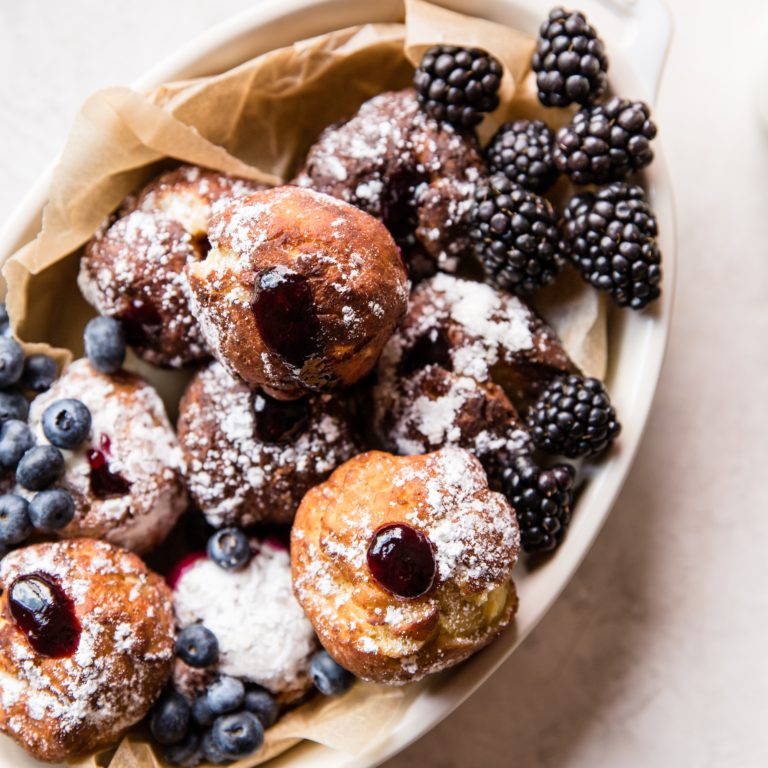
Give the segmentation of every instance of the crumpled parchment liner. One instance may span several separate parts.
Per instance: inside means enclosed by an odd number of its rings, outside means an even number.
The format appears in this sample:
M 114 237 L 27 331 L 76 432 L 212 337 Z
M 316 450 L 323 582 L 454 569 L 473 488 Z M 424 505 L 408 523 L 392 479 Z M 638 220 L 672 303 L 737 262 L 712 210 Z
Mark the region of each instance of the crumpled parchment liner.
M 530 37 L 500 25 L 447 11 L 419 0 L 408 0 L 406 24 L 375 24 L 329 33 L 258 57 L 220 75 L 164 85 L 145 95 L 123 88 L 109 88 L 88 98 L 76 121 L 53 178 L 39 236 L 7 260 L 3 272 L 8 288 L 8 306 L 17 335 L 36 351 L 53 353 L 61 364 L 82 353 L 82 328 L 94 312 L 81 297 L 75 283 L 81 247 L 125 196 L 170 163 L 188 162 L 270 183 L 289 179 L 324 126 L 351 115 L 364 100 L 381 91 L 406 87 L 412 78 L 412 63 L 428 45 L 442 41 L 487 48 L 502 60 L 506 71 L 502 107 L 483 122 L 480 133 L 486 139 L 499 123 L 511 117 L 541 118 L 556 126 L 568 118 L 569 110 L 544 110 L 538 102 L 529 62 L 533 44 Z M 359 683 L 342 698 L 316 698 L 287 714 L 268 732 L 261 752 L 236 764 L 242 768 L 258 765 L 306 738 L 348 753 L 358 753 L 388 734 L 409 703 L 425 688 L 424 682 L 396 689 Z M 573 359 L 588 374 L 603 376 L 606 364 L 606 314 L 602 298 L 568 269 L 556 285 L 537 296 L 536 306 L 560 335 Z M 126 737 L 117 749 L 72 762 L 79 768 L 156 768 L 161 765 L 140 729 Z M 173 374 L 154 372 L 149 378 L 163 382 L 164 393 L 179 391 Z

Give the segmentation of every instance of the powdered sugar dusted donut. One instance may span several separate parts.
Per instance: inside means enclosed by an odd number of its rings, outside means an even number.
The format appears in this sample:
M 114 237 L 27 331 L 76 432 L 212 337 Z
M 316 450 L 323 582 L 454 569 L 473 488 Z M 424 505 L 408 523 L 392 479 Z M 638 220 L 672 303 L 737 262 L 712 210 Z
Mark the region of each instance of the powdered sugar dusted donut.
M 376 386 L 374 394 L 374 422 L 383 445 L 398 454 L 409 455 L 426 453 L 451 445 L 468 449 L 479 459 L 497 488 L 502 471 L 514 457 L 532 450 L 531 440 L 515 409 L 501 388 L 491 382 L 480 383 L 471 377 L 458 375 L 434 363 L 405 375 L 386 375 L 393 370 L 386 371 Z
M 302 698 L 311 687 L 308 671 L 310 657 L 318 647 L 313 629 L 293 595 L 288 551 L 276 543 L 252 540 L 251 545 L 254 553 L 248 565 L 239 571 L 225 570 L 207 558 L 200 559 L 183 571 L 174 589 L 174 602 L 177 624 L 180 629 L 199 622 L 215 634 L 219 644 L 219 660 L 215 668 L 206 669 L 206 677 L 218 672 L 261 685 L 277 695 L 284 704 Z M 177 687 L 191 697 L 205 686 L 205 680 L 193 670 L 177 664 L 175 675 Z
M 448 123 L 439 123 L 428 116 L 419 106 L 414 90 L 382 93 L 364 103 L 348 122 L 327 128 L 309 152 L 295 183 L 333 195 L 355 205 L 382 220 L 408 254 L 414 276 L 435 272 L 435 267 L 453 272 L 461 258 L 471 253 L 467 232 L 476 183 L 486 171 L 474 131 L 460 132 Z
M 30 423 L 40 443 L 45 441 L 42 425 L 42 414 L 55 401 L 66 398 L 79 399 L 89 408 L 92 418 L 91 435 L 80 448 L 70 451 L 64 450 L 66 472 L 59 484 L 70 491 L 75 501 L 75 518 L 58 534 L 64 537 L 86 537 L 101 538 L 140 552 L 151 550 L 163 540 L 186 507 L 187 499 L 181 472 L 182 458 L 179 446 L 159 396 L 152 387 L 139 377 L 126 372 L 108 376 L 96 371 L 86 359 L 73 362 L 50 390 L 38 396 L 31 406 Z
M 564 372 L 574 372 L 575 368 L 555 333 L 520 299 L 483 283 L 461 279 L 445 274 L 439 274 L 417 287 L 412 295 L 407 316 L 390 340 L 382 357 L 380 370 L 386 374 L 393 367 L 414 370 L 432 361 L 460 376 L 467 376 L 481 383 L 493 381 L 502 387 L 515 404 L 533 396 L 554 377 Z
M 218 363 L 213 363 L 196 375 L 181 402 L 178 430 L 185 461 L 188 489 L 212 526 L 219 527 L 226 525 L 246 526 L 258 522 L 291 523 L 302 496 L 311 487 L 326 478 L 332 470 L 357 452 L 352 426 L 342 398 L 314 394 L 296 401 L 279 401 L 250 391 L 246 385 L 234 378 Z
M 344 667 L 364 679 L 386 683 L 405 683 L 454 665 L 489 643 L 511 620 L 518 604 L 511 574 L 518 555 L 519 533 L 515 514 L 503 495 L 490 492 L 481 465 L 468 451 L 450 448 L 422 456 L 398 457 L 377 451 L 359 455 L 337 469 L 325 483 L 310 490 L 301 503 L 292 531 L 291 553 L 295 593 L 327 651 Z
M 408 280 L 398 249 L 383 224 L 356 208 L 331 197 L 295 187 L 282 187 L 258 193 L 224 208 L 212 217 L 209 238 L 213 247 L 205 261 L 189 263 L 187 270 L 193 309 L 214 357 L 252 388 L 259 387 L 278 399 L 294 399 L 306 393 L 352 384 L 371 371 L 388 337 L 405 312 L 408 296 Z
M 187 262 L 204 258 L 208 250 L 207 229 L 212 209 L 223 201 L 254 192 L 262 187 L 247 181 L 192 166 L 184 166 L 159 177 L 124 204 L 113 223 L 95 236 L 85 249 L 78 280 L 83 295 L 101 314 L 118 318 L 123 322 L 129 342 L 144 359 L 151 363 L 175 368 L 207 356 L 207 350 L 196 322 L 189 309 L 183 270 Z
M 130 726 L 142 719 L 165 684 L 173 666 L 174 628 L 170 591 L 159 577 L 149 571 L 137 556 L 103 542 L 81 539 L 26 547 L 8 554 L 0 565 L 0 727 L 38 759 L 57 762 L 114 744 Z

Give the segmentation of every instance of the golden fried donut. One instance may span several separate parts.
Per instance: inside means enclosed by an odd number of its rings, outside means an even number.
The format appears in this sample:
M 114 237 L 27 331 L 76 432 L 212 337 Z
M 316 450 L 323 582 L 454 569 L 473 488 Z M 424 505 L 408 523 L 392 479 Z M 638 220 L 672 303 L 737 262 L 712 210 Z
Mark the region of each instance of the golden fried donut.
M 438 123 L 420 108 L 413 88 L 401 91 L 383 93 L 365 102 L 348 122 L 328 127 L 309 152 L 295 183 L 332 195 L 355 205 L 382 220 L 406 253 L 414 278 L 432 274 L 437 268 L 454 271 L 463 257 L 471 253 L 467 230 L 476 184 L 486 171 L 474 131 L 460 131 L 447 123 Z
M 175 435 L 159 396 L 151 386 L 138 376 L 124 371 L 111 376 L 100 373 L 85 358 L 72 363 L 51 388 L 33 401 L 30 411 L 30 424 L 40 443 L 46 442 L 42 426 L 42 417 L 46 408 L 57 400 L 71 398 L 82 401 L 90 410 L 92 419 L 91 436 L 76 450 L 61 450 L 65 458 L 65 473 L 58 484 L 71 493 L 75 503 L 75 518 L 57 534 L 64 538 L 83 537 L 103 539 L 139 552 L 149 551 L 164 539 L 187 506 L 187 496 L 182 475 L 182 455 Z
M 351 421 L 341 398 L 317 394 L 294 401 L 278 401 L 259 393 L 252 393 L 243 382 L 232 377 L 221 364 L 214 362 L 199 372 L 191 382 L 180 404 L 178 434 L 184 457 L 186 479 L 191 495 L 212 526 L 234 525 L 244 527 L 257 522 L 290 523 L 304 494 L 309 488 L 325 479 L 332 470 L 357 452 Z
M 0 727 L 37 759 L 57 762 L 114 744 L 127 729 L 143 718 L 161 691 L 171 671 L 174 654 L 174 624 L 170 592 L 161 578 L 149 571 L 137 556 L 106 543 L 85 538 L 26 547 L 7 554 L 0 565 Z
M 490 492 L 482 466 L 469 452 L 454 447 L 423 456 L 399 457 L 375 451 L 360 455 L 338 468 L 326 482 L 310 490 L 301 502 L 292 531 L 291 550 L 294 591 L 325 648 L 338 663 L 363 679 L 390 684 L 404 683 L 455 665 L 489 643 L 511 622 L 518 603 L 511 575 L 519 551 L 519 530 L 514 512 L 502 494 Z
M 208 250 L 207 229 L 211 211 L 220 203 L 264 188 L 251 182 L 193 166 L 184 166 L 160 176 L 125 202 L 113 223 L 98 233 L 87 245 L 81 264 L 78 282 L 84 296 L 100 314 L 118 318 L 123 322 L 128 340 L 140 356 L 152 364 L 176 368 L 206 357 L 208 353 L 196 322 L 189 310 L 183 269 L 187 262 L 204 258 Z
M 212 217 L 209 236 L 213 248 L 206 259 L 186 266 L 193 310 L 212 353 L 234 376 L 278 399 L 295 399 L 309 392 L 350 385 L 371 371 L 388 337 L 405 312 L 408 295 L 408 280 L 398 249 L 383 224 L 354 207 L 329 196 L 289 186 L 266 190 L 228 205 Z

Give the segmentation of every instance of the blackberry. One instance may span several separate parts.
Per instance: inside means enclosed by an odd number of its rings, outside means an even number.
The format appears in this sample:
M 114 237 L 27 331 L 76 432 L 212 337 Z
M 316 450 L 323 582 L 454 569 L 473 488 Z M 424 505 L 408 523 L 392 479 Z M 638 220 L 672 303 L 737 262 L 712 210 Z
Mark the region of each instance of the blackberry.
M 561 250 L 576 266 L 587 281 L 597 288 L 608 291 L 619 306 L 640 309 L 659 297 L 662 273 L 660 252 L 656 240 L 658 230 L 656 219 L 641 187 L 623 182 L 616 182 L 595 192 L 574 196 L 566 206 L 562 228 Z
M 563 261 L 560 255 L 555 211 L 547 200 L 512 182 L 502 174 L 497 174 L 477 186 L 473 216 L 473 224 L 469 233 L 474 245 L 476 254 L 484 269 L 488 282 L 495 286 L 522 295 L 529 294 L 553 281 L 561 268 Z
M 607 448 L 620 431 L 620 425 L 603 384 L 595 378 L 570 375 L 555 379 L 541 394 L 528 413 L 527 424 L 532 438 L 537 447 L 550 453 L 564 455 L 571 458 L 595 455 Z
M 486 150 L 486 159 L 491 173 L 502 173 L 511 181 L 531 191 L 541 194 L 551 187 L 558 175 L 552 156 L 554 134 L 543 121 L 518 120 L 502 125 L 492 139 Z
M 501 63 L 493 56 L 484 50 L 446 45 L 436 45 L 426 51 L 414 76 L 414 86 L 417 92 L 419 102 L 427 113 L 438 121 L 450 123 L 459 128 L 469 128 L 479 123 L 483 113 L 495 111 L 499 104 L 498 92 L 503 72 Z
M 520 529 L 522 548 L 529 553 L 553 551 L 562 541 L 570 521 L 572 496 L 575 472 L 569 464 L 559 464 L 547 469 L 541 467 L 528 456 L 523 455 L 514 459 L 511 465 L 505 469 L 502 480 L 503 490 L 515 511 Z
M 657 135 L 657 128 L 650 116 L 650 109 L 644 102 L 635 102 L 615 97 L 603 104 L 579 110 L 570 123 L 558 131 L 553 152 L 554 162 L 559 171 L 566 173 L 575 184 L 596 184 L 619 180 L 649 165 L 655 156 L 649 142 Z
M 608 62 L 602 41 L 582 13 L 557 7 L 551 11 L 548 18 L 541 26 L 536 48 L 532 58 L 532 67 L 535 72 L 539 99 L 543 105 L 550 107 L 565 107 L 575 102 L 585 106 L 593 104 L 605 91 Z

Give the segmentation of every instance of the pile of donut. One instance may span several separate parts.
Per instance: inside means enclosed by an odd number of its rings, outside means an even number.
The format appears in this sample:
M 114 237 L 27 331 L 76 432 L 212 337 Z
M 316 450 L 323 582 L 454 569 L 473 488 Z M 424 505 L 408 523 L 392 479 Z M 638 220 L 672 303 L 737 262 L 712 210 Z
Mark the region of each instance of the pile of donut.
M 580 373 L 555 334 L 525 300 L 556 278 L 566 260 L 620 305 L 640 309 L 659 295 L 660 266 L 655 219 L 641 187 L 625 179 L 651 162 L 654 127 L 646 104 L 604 97 L 608 62 L 600 39 L 581 13 L 555 9 L 543 24 L 532 63 L 544 106 L 582 106 L 556 135 L 540 120 L 504 124 L 486 148 L 481 148 L 473 127 L 497 105 L 503 66 L 486 51 L 441 45 L 426 51 L 411 89 L 375 96 L 345 123 L 325 129 L 291 184 L 272 189 L 196 166 L 168 169 L 125 201 L 85 247 L 77 283 L 98 314 L 85 328 L 85 356 L 60 373 L 45 355 L 26 357 L 4 323 L 0 345 L 0 547 L 0 727 L 40 760 L 59 761 L 110 746 L 144 717 L 166 760 L 175 765 L 224 764 L 257 750 L 276 718 L 317 690 L 326 695 L 344 693 L 355 678 L 398 685 L 457 664 L 490 642 L 512 621 L 518 604 L 512 573 L 521 548 L 533 557 L 554 550 L 564 538 L 571 512 L 577 461 L 602 454 L 620 430 L 603 384 Z M 155 389 L 123 366 L 127 350 L 153 366 L 193 369 L 174 430 Z M 591 184 L 568 201 L 561 219 L 543 194 L 555 184 Z

